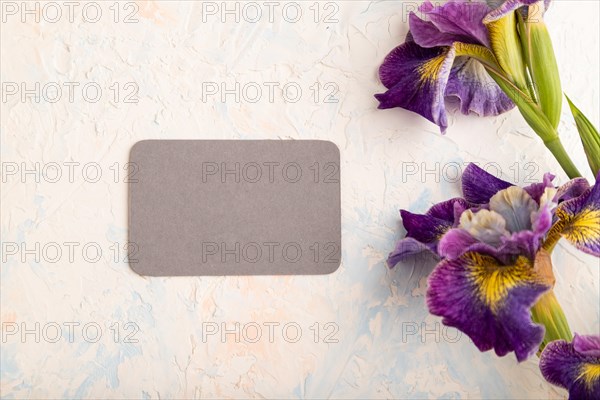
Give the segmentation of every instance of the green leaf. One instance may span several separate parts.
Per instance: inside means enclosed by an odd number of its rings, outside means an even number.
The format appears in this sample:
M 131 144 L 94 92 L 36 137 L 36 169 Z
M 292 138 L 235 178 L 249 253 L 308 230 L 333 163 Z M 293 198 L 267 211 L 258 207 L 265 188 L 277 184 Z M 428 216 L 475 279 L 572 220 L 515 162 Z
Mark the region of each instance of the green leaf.
M 567 95 L 567 100 L 576 123 L 579 134 L 587 157 L 588 162 L 594 176 L 600 171 L 600 136 L 598 131 L 588 119 L 572 102 Z

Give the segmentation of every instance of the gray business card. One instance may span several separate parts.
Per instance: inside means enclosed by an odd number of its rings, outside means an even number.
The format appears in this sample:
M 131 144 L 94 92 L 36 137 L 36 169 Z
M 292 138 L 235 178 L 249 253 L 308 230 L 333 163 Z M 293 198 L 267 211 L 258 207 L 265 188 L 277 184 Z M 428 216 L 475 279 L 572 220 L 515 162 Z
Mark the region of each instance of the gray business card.
M 223 140 L 145 140 L 135 144 L 130 153 L 129 200 L 129 262 L 132 269 L 140 275 L 157 276 L 251 275 L 305 275 L 333 273 L 339 266 L 341 255 L 340 155 L 337 145 L 327 141 Z

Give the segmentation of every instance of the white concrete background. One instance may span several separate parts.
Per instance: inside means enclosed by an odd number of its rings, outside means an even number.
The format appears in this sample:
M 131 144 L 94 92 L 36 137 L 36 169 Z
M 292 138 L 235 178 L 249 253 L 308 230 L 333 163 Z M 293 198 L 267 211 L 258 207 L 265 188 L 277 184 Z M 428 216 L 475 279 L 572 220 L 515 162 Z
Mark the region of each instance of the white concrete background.
M 465 117 L 451 106 L 449 134 L 441 136 L 436 127 L 415 115 L 401 110 L 378 111 L 373 94 L 382 90 L 375 71 L 387 53 L 405 37 L 407 4 L 399 1 L 343 1 L 318 3 L 320 14 L 315 22 L 314 1 L 301 2 L 303 15 L 295 24 L 282 18 L 283 3 L 277 3 L 270 23 L 265 3 L 257 2 L 264 14 L 256 23 L 205 15 L 200 1 L 138 2 L 137 23 L 123 24 L 123 18 L 134 9 L 122 1 L 116 23 L 113 1 L 100 2 L 102 15 L 97 23 L 83 21 L 83 3 L 77 3 L 72 24 L 65 5 L 62 18 L 55 23 L 52 9 L 41 21 L 5 14 L 1 29 L 1 82 L 25 82 L 29 88 L 54 82 L 98 83 L 104 89 L 98 103 L 86 102 L 77 88 L 72 104 L 65 93 L 56 103 L 10 96 L 2 102 L 1 139 L 2 162 L 31 167 L 56 162 L 68 173 L 64 162 L 77 162 L 73 184 L 64 176 L 58 183 L 3 175 L 1 199 L 2 241 L 44 246 L 51 243 L 78 242 L 72 263 L 64 253 L 57 262 L 29 255 L 4 256 L 1 273 L 1 314 L 4 338 L 1 349 L 1 397 L 8 398 L 564 398 L 567 392 L 548 386 L 539 373 L 535 358 L 518 365 L 513 355 L 502 358 L 478 352 L 468 339 L 440 326 L 439 319 L 428 315 L 424 302 L 426 276 L 434 264 L 413 261 L 388 272 L 382 263 L 400 234 L 398 208 L 418 212 L 459 193 L 459 183 L 452 179 L 452 163 L 497 163 L 504 178 L 525 185 L 527 173 L 539 179 L 545 171 L 558 172 L 558 183 L 566 180 L 556 163 L 516 111 L 496 118 Z M 113 242 L 122 247 L 127 239 L 127 188 L 122 175 L 129 149 L 137 140 L 148 139 L 328 139 L 340 146 L 342 159 L 343 265 L 334 275 L 313 277 L 144 278 L 134 274 L 122 260 L 114 260 Z M 547 17 L 566 91 L 597 125 L 599 105 L 599 4 L 595 1 L 555 1 Z M 599 263 L 562 242 L 555 254 L 558 295 L 575 332 L 599 332 Z M 242 86 L 255 81 L 266 90 L 258 103 L 215 96 L 203 101 L 202 82 L 226 82 L 230 88 L 237 80 Z M 560 132 L 580 169 L 588 171 L 572 119 L 565 108 Z M 248 328 L 246 337 L 202 337 L 203 323 L 226 323 L 230 329 L 237 322 Z M 271 103 L 264 82 L 299 84 L 303 92 L 297 103 L 286 103 L 279 89 Z M 103 252 L 99 262 L 88 262 L 81 256 L 82 245 L 96 242 Z M 82 165 L 98 162 L 102 175 L 96 184 L 82 179 Z M 291 344 L 282 334 L 282 325 L 294 322 L 303 329 L 300 341 Z M 82 326 L 94 322 L 104 329 L 96 344 L 83 338 Z M 39 322 L 42 338 L 7 334 L 12 325 L 33 330 Z M 127 81 L 139 85 L 137 105 L 123 102 Z M 437 170 L 441 173 L 407 175 L 402 167 L 414 162 L 421 169 Z M 137 323 L 136 343 L 124 343 L 126 322 Z M 327 82 L 337 84 L 336 103 L 323 102 Z M 263 327 L 263 336 L 256 344 L 244 339 L 253 336 L 252 321 Z M 270 344 L 265 323 L 279 323 Z M 52 344 L 55 324 L 61 325 L 63 338 Z M 65 324 L 80 323 L 71 339 Z M 333 10 L 338 22 L 325 23 L 323 18 Z M 320 98 L 316 103 L 311 88 L 321 84 Z M 318 343 L 313 339 L 315 323 L 321 324 Z M 120 86 L 120 100 L 108 87 Z M 338 342 L 324 343 L 327 332 Z M 114 163 L 122 172 L 115 182 Z M 94 9 L 87 7 L 87 16 L 94 19 Z M 120 337 L 113 336 L 118 322 Z

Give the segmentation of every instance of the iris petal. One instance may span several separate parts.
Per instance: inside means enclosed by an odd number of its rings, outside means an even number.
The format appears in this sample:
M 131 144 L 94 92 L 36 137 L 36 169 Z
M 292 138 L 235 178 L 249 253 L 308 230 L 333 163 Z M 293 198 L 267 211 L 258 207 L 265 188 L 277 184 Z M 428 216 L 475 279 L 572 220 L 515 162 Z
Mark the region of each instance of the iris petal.
M 450 222 L 457 223 L 459 219 L 461 214 L 468 208 L 469 208 L 469 204 L 464 200 L 460 198 L 455 198 L 439 203 L 435 205 L 428 210 L 426 214 L 432 217 L 438 218 Z
M 443 237 L 438 244 L 437 251 L 441 258 L 452 259 L 456 259 L 467 253 L 481 253 L 489 255 L 506 264 L 510 263 L 514 258 L 523 252 L 511 242 L 508 246 L 504 245 L 497 247 L 491 245 L 477 240 L 466 231 L 462 229 L 450 229 Z
M 445 93 L 447 97 L 457 97 L 460 101 L 460 109 L 462 113 L 466 115 L 472 112 L 480 116 L 496 116 L 512 109 L 515 105 L 489 75 L 481 63 L 472 58 L 464 57 L 457 57 L 449 77 L 447 88 Z
M 538 210 L 538 205 L 525 190 L 517 186 L 512 186 L 495 194 L 490 200 L 490 210 L 500 214 L 506 222 L 506 228 L 513 233 L 531 229 L 531 215 Z
M 458 39 L 464 39 L 454 35 L 448 35 L 440 31 L 432 22 L 423 20 L 414 13 L 411 12 L 409 16 L 409 21 L 410 31 L 413 39 L 419 46 L 427 48 L 446 46 L 450 46 Z
M 552 199 L 557 189 L 549 188 L 545 192 L 546 194 L 542 196 L 539 210 L 533 213 L 531 217 L 532 225 L 532 232 L 536 234 L 541 238 L 550 230 L 552 225 L 553 211 L 557 204 Z
M 582 335 L 578 335 L 576 334 L 573 340 L 573 344 L 574 348 L 577 352 L 582 354 L 596 357 L 600 357 L 600 336 Z
M 540 199 L 545 193 L 547 188 L 553 188 L 554 186 L 552 182 L 556 176 L 550 173 L 545 173 L 542 182 L 532 184 L 528 186 L 524 187 L 524 189 L 539 205 Z
M 405 210 L 401 210 L 402 223 L 407 231 L 407 236 L 398 242 L 394 250 L 389 254 L 387 263 L 390 268 L 394 267 L 400 261 L 412 255 L 427 251 L 437 254 L 437 244 L 440 238 L 446 231 L 452 227 L 453 222 L 425 214 L 415 214 Z
M 553 384 L 566 388 L 569 392 L 569 399 L 600 399 L 600 357 L 597 352 L 600 352 L 600 336 L 581 336 L 576 334 L 572 344 L 562 340 L 553 341 L 546 346 L 541 355 L 540 368 L 544 378 Z M 585 345 L 584 351 L 580 350 Z
M 504 356 L 509 352 L 514 351 L 518 361 L 522 361 L 536 352 L 544 336 L 544 328 L 531 321 L 530 309 L 540 296 L 550 288 L 534 270 L 530 261 L 525 257 L 519 257 L 512 265 L 502 265 L 494 258 L 488 255 L 470 252 L 454 260 L 444 260 L 438 264 L 430 276 L 427 294 L 427 303 L 431 313 L 443 317 L 443 323 L 456 328 L 467 334 L 481 351 L 494 349 L 497 355 Z
M 400 107 L 417 113 L 439 126 L 444 133 L 448 125 L 447 116 L 444 101 L 444 95 L 449 75 L 455 56 L 455 50 L 451 48 L 422 48 L 414 42 L 406 42 L 392 51 L 386 58 L 379 70 L 380 79 L 389 91 L 374 96 L 380 101 L 379 108 L 384 109 L 396 107 Z
M 401 210 L 402 223 L 407 231 L 407 236 L 415 239 L 423 243 L 429 243 L 437 241 L 453 224 L 449 221 L 427 215 L 415 214 L 405 210 Z
M 575 246 L 581 250 L 589 254 L 600 257 L 600 173 L 597 178 L 596 183 L 593 187 L 586 190 L 582 195 L 563 202 L 556 208 L 556 214 L 558 221 L 552 226 L 545 244 L 545 248 L 552 248 L 558 240 L 560 236 L 564 237 Z
M 508 14 L 522 7 L 529 6 L 541 0 L 487 0 L 488 5 L 494 9 L 488 13 L 483 20 L 484 24 L 485 23 L 496 21 L 504 17 Z M 545 0 L 545 11 L 549 8 L 551 0 Z
M 571 180 L 565 184 L 559 187 L 556 197 L 556 201 L 559 203 L 581 196 L 584 193 L 590 188 L 588 181 L 584 178 L 576 178 Z
M 468 202 L 476 204 L 485 204 L 489 202 L 492 196 L 493 196 L 499 191 L 507 188 L 513 185 L 490 174 L 475 164 L 471 163 L 466 167 L 462 177 L 462 190 L 465 198 Z
M 431 252 L 437 256 L 437 247 L 439 240 L 444 234 L 447 231 L 455 225 L 458 218 L 463 211 L 468 208 L 468 203 L 461 198 L 454 198 L 437 204 L 432 207 L 424 214 L 415 214 L 405 210 L 400 211 L 403 224 L 407 232 L 406 238 L 399 241 L 394 250 L 389 254 L 387 263 L 389 267 L 393 267 L 400 261 L 410 256 L 426 251 Z
M 449 46 L 456 42 L 479 44 L 489 47 L 488 31 L 482 21 L 485 16 L 490 10 L 486 3 L 477 2 L 451 1 L 439 6 L 434 6 L 430 1 L 426 1 L 420 6 L 419 10 L 429 21 L 423 21 L 412 12 L 409 20 L 410 29 L 417 44 L 423 47 Z
M 467 211 L 461 215 L 459 227 L 469 233 L 472 237 L 478 241 L 494 246 L 500 245 L 502 237 L 510 236 L 506 228 L 506 220 L 497 212 L 483 209 L 475 213 L 471 211 Z
M 457 228 L 459 229 L 451 229 L 443 236 L 438 245 L 438 252 L 441 258 L 445 258 L 454 259 L 459 257 L 470 249 L 474 245 L 479 242 L 473 236 L 463 229 Z
M 483 252 L 492 256 L 504 263 L 508 263 L 517 256 L 521 255 L 526 257 L 530 260 L 534 260 L 541 247 L 542 239 L 551 227 L 552 219 L 552 204 L 543 204 L 538 211 L 532 214 L 532 230 L 526 230 L 510 234 L 498 235 L 499 245 L 491 236 L 491 231 L 484 232 L 487 236 L 482 236 L 484 233 L 471 230 L 475 237 L 461 226 L 455 229 L 450 229 L 441 239 L 436 250 L 441 257 L 451 259 L 456 258 L 468 252 Z M 488 210 L 482 210 L 476 213 L 482 213 Z M 484 229 L 484 225 L 478 229 Z
M 413 238 L 407 237 L 398 241 L 395 248 L 389 255 L 386 262 L 388 268 L 392 268 L 401 261 L 409 257 L 425 252 L 429 252 L 434 255 L 436 255 L 435 245 L 431 244 L 424 244 Z

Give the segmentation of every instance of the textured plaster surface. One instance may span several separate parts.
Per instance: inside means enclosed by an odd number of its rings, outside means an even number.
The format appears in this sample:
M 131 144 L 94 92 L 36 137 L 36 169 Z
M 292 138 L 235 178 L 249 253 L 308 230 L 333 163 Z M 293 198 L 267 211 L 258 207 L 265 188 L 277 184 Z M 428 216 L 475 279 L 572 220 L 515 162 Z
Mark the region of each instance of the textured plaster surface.
M 104 91 L 97 103 L 86 101 L 78 89 L 72 103 L 65 94 L 56 102 L 11 96 L 1 103 L 1 162 L 28 168 L 58 163 L 64 176 L 56 183 L 30 175 L 3 175 L 1 198 L 1 240 L 34 248 L 38 242 L 40 258 L 22 251 L 13 256 L 3 249 L 1 276 L 1 397 L 6 398 L 493 398 L 565 398 L 566 392 L 548 385 L 539 374 L 535 358 L 518 365 L 512 354 L 500 359 L 491 352 L 480 354 L 465 336 L 441 326 L 439 318 L 428 315 L 424 302 L 427 276 L 433 266 L 433 260 L 412 260 L 389 272 L 383 262 L 402 232 L 398 208 L 422 212 L 434 203 L 460 194 L 454 166 L 472 161 L 493 164 L 504 178 L 523 185 L 547 171 L 558 172 L 557 183 L 566 181 L 558 166 L 516 111 L 494 118 L 466 117 L 450 106 L 448 135 L 442 137 L 434 125 L 403 110 L 378 111 L 373 94 L 382 91 L 376 69 L 387 53 L 404 38 L 407 29 L 405 1 L 339 1 L 326 9 L 322 1 L 317 23 L 310 2 L 302 2 L 303 16 L 293 24 L 282 18 L 280 2 L 272 22 L 264 14 L 256 23 L 208 15 L 199 1 L 137 2 L 136 24 L 121 22 L 132 9 L 121 3 L 118 24 L 109 8 L 114 2 L 99 2 L 104 14 L 96 24 L 83 21 L 80 2 L 71 23 L 66 15 L 56 23 L 9 16 L 1 27 L 1 81 L 44 85 L 50 82 L 96 82 Z M 328 139 L 341 149 L 342 207 L 342 266 L 329 276 L 146 278 L 136 275 L 122 259 L 127 237 L 127 187 L 123 174 L 130 147 L 141 139 Z M 554 41 L 565 90 L 597 125 L 599 114 L 599 4 L 595 1 L 555 1 L 546 19 Z M 554 255 L 558 294 L 575 332 L 599 333 L 599 262 L 561 242 Z M 256 103 L 228 95 L 223 103 L 218 95 L 203 98 L 203 82 L 226 83 L 229 88 L 254 82 L 265 89 Z M 565 108 L 559 131 L 581 170 L 588 170 L 572 119 Z M 297 103 L 286 102 L 281 87 L 294 82 L 303 91 Z M 97 162 L 102 176 L 94 184 L 92 170 L 82 179 L 82 166 Z M 124 103 L 128 81 L 137 84 L 137 103 Z M 65 162 L 80 163 L 71 182 Z M 271 102 L 264 82 L 279 83 Z M 54 262 L 56 254 L 48 243 L 58 243 L 64 254 Z M 78 242 L 71 260 L 64 242 Z M 88 256 L 82 256 L 82 246 L 94 242 Z M 117 84 L 121 91 L 118 100 L 110 88 Z M 333 10 L 337 22 L 323 22 Z M 337 87 L 333 102 L 323 101 Z M 93 251 L 99 247 L 102 253 L 97 261 Z M 96 325 L 103 329 L 96 341 Z M 263 335 L 255 340 L 258 325 Z M 232 331 L 240 323 L 239 337 Z M 62 328 L 56 341 L 56 324 Z

